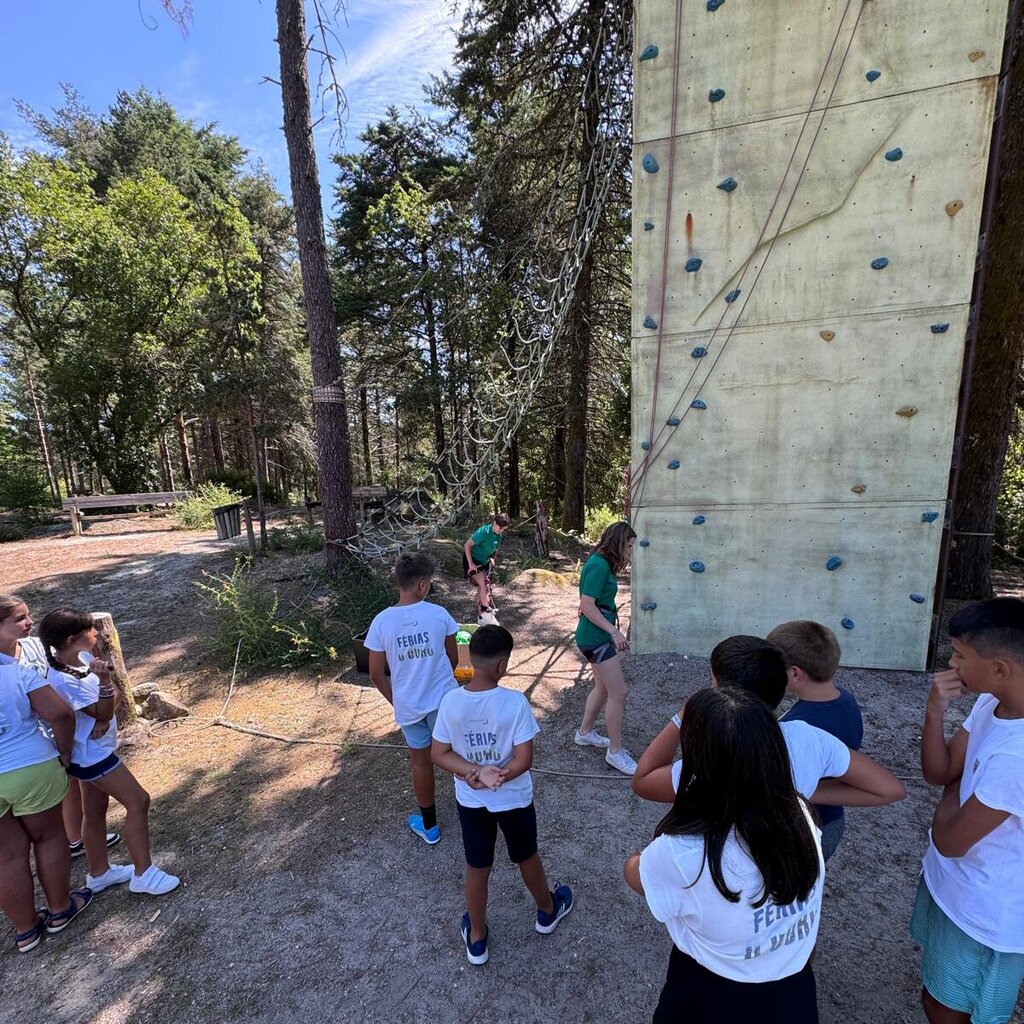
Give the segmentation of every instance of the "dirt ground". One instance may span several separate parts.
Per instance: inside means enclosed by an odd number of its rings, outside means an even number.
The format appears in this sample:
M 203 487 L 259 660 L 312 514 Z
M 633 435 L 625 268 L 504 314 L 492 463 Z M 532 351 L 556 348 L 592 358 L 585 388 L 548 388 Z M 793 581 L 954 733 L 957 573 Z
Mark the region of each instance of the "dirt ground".
M 430 849 L 405 829 L 404 816 L 413 806 L 407 760 L 383 699 L 354 671 L 262 675 L 238 680 L 226 717 L 244 726 L 324 741 L 322 745 L 290 745 L 213 726 L 226 697 L 228 676 L 200 664 L 194 579 L 230 565 L 231 551 L 208 535 L 154 531 L 26 541 L 0 547 L 0 589 L 23 592 L 37 613 L 65 601 L 114 613 L 135 681 L 154 678 L 193 706 L 194 716 L 182 724 L 157 728 L 149 741 L 126 751 L 127 762 L 153 794 L 153 842 L 158 862 L 183 876 L 183 888 L 161 900 L 106 891 L 80 920 L 27 957 L 0 946 L 0 982 L 5 1020 L 46 1018 L 55 1024 L 353 1022 L 476 1022 L 639 1022 L 651 1019 L 671 946 L 666 934 L 620 879 L 623 858 L 649 840 L 661 810 L 637 799 L 595 751 L 576 748 L 571 741 L 588 689 L 587 674 L 570 643 L 576 605 L 575 589 L 519 580 L 497 591 L 503 621 L 518 637 L 509 684 L 527 693 L 543 729 L 536 743 L 536 787 L 541 850 L 551 880 L 572 884 L 578 900 L 574 912 L 551 937 L 534 933 L 530 900 L 514 868 L 498 856 L 490 896 L 491 961 L 480 969 L 467 964 L 458 934 L 463 863 L 451 783 L 439 777 L 438 802 L 443 840 Z M 927 679 L 923 674 L 843 670 L 838 681 L 856 693 L 865 713 L 865 749 L 907 782 L 908 799 L 896 807 L 851 812 L 841 850 L 830 864 L 816 966 L 822 1024 L 907 1024 L 924 1020 L 919 1008 L 918 954 L 906 931 L 917 871 L 937 791 L 923 784 L 916 761 Z M 630 692 L 626 737 L 636 756 L 682 701 L 708 678 L 705 659 L 677 655 L 627 657 Z M 469 611 L 468 593 L 457 583 L 442 583 L 438 599 L 460 617 Z

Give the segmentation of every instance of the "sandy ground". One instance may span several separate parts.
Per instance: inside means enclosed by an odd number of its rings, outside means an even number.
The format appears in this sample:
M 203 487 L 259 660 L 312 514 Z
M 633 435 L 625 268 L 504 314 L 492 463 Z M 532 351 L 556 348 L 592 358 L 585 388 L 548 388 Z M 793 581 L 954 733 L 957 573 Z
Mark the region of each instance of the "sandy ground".
M 621 880 L 622 860 L 650 839 L 661 810 L 638 799 L 597 753 L 571 743 L 589 686 L 585 670 L 569 643 L 576 605 L 575 590 L 519 581 L 499 590 L 502 618 L 518 637 L 509 684 L 528 694 L 543 729 L 536 743 L 536 787 L 541 850 L 551 880 L 574 886 L 577 908 L 551 937 L 533 932 L 531 904 L 514 868 L 499 856 L 491 879 L 491 962 L 479 969 L 467 964 L 457 930 L 462 911 L 462 852 L 450 781 L 438 779 L 442 843 L 429 849 L 404 828 L 404 816 L 413 806 L 406 756 L 382 698 L 352 671 L 263 675 L 239 680 L 226 714 L 233 722 L 283 735 L 321 739 L 322 745 L 287 745 L 211 725 L 226 697 L 228 676 L 199 667 L 190 641 L 197 628 L 192 578 L 229 563 L 224 548 L 205 535 L 163 534 L 23 542 L 0 548 L 0 580 L 29 594 L 41 608 L 65 600 L 105 606 L 122 626 L 125 651 L 137 680 L 157 674 L 195 709 L 189 722 L 155 729 L 150 742 L 127 751 L 128 763 L 154 795 L 153 840 L 158 861 L 184 876 L 183 889 L 159 900 L 113 891 L 101 894 L 84 917 L 29 957 L 0 951 L 0 980 L 5 1020 L 46 1018 L 58 1024 L 144 1022 L 390 1022 L 640 1022 L 651 1018 L 669 954 L 668 936 Z M 892 808 L 851 812 L 843 846 L 830 865 L 816 967 L 823 1024 L 920 1022 L 918 955 L 905 929 L 936 791 L 921 782 L 916 753 L 928 679 L 917 673 L 843 671 L 839 681 L 857 694 L 865 713 L 865 748 L 907 782 L 908 800 Z M 626 733 L 635 755 L 708 674 L 704 659 L 671 655 L 627 658 L 631 694 Z M 458 616 L 468 612 L 468 596 L 458 584 L 443 584 L 439 596 Z

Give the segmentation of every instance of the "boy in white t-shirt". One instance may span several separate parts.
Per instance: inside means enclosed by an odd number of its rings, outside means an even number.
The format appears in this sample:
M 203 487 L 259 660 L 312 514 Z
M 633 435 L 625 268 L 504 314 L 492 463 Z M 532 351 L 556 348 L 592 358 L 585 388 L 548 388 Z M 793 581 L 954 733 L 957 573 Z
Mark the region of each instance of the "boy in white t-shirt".
M 537 828 L 531 771 L 534 738 L 540 730 L 524 694 L 501 686 L 513 647 L 513 638 L 506 628 L 487 624 L 476 631 L 469 646 L 475 674 L 465 688 L 453 690 L 443 697 L 434 728 L 432 762 L 455 776 L 455 789 L 467 863 L 466 886 L 467 912 L 463 915 L 461 931 L 470 964 L 479 965 L 488 960 L 486 911 L 488 883 L 499 827 L 504 835 L 510 859 L 519 866 L 524 882 L 537 903 L 535 931 L 549 935 L 573 906 L 572 890 L 563 884 L 550 891 L 537 847 Z
M 780 725 L 789 755 L 795 789 L 811 803 L 846 806 L 879 806 L 905 799 L 906 789 L 889 771 L 861 753 L 851 750 L 834 736 L 803 721 L 782 721 Z M 782 652 L 763 638 L 737 635 L 722 641 L 711 651 L 711 686 L 740 688 L 754 693 L 774 712 L 785 694 L 788 680 L 787 662 Z M 675 759 L 679 746 L 679 728 L 685 705 L 648 747 L 639 761 L 632 785 L 637 795 L 654 802 L 673 803 L 680 778 L 682 763 Z
M 948 629 L 953 649 L 949 670 L 936 674 L 928 698 L 921 742 L 922 773 L 927 782 L 945 787 L 934 816 L 911 923 L 911 934 L 922 947 L 922 1002 L 930 1024 L 1003 1024 L 1011 1018 L 1024 975 L 1024 601 L 1000 597 L 965 607 L 951 618 Z M 951 699 L 971 693 L 980 695 L 961 729 L 946 743 L 942 721 Z
M 401 555 L 394 568 L 401 596 L 397 604 L 379 613 L 371 623 L 364 644 L 368 651 L 371 681 L 393 707 L 396 724 L 400 727 L 410 751 L 413 787 L 419 810 L 406 818 L 409 828 L 431 846 L 440 840 L 435 803 L 435 785 L 431 753 L 432 731 L 442 697 L 456 685 L 454 671 L 458 658 L 455 636 L 459 625 L 444 608 L 426 601 L 434 571 L 433 561 L 424 553 L 417 552 Z

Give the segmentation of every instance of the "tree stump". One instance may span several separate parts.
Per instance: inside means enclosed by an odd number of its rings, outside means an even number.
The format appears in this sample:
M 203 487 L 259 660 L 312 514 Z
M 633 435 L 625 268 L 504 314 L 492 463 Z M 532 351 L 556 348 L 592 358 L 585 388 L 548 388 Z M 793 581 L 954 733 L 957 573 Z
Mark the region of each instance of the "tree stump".
M 112 680 L 121 689 L 122 699 L 117 708 L 117 717 L 119 725 L 124 726 L 133 722 L 137 719 L 135 700 L 127 670 L 124 661 L 119 636 L 110 613 L 93 613 L 94 623 L 99 635 L 97 646 L 98 655 L 110 663 Z

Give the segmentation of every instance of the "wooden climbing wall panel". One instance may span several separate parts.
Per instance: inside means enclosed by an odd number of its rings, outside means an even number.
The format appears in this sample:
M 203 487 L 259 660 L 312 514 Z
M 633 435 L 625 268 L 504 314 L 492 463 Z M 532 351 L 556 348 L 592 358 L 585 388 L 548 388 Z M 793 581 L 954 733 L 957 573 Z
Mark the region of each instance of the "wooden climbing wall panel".
M 785 619 L 814 618 L 836 630 L 848 665 L 921 669 L 926 659 L 1007 1 L 1000 0 L 636 0 L 633 239 L 633 517 L 641 542 L 634 554 L 632 635 L 636 650 L 708 652 L 721 638 L 739 632 L 763 634 Z

